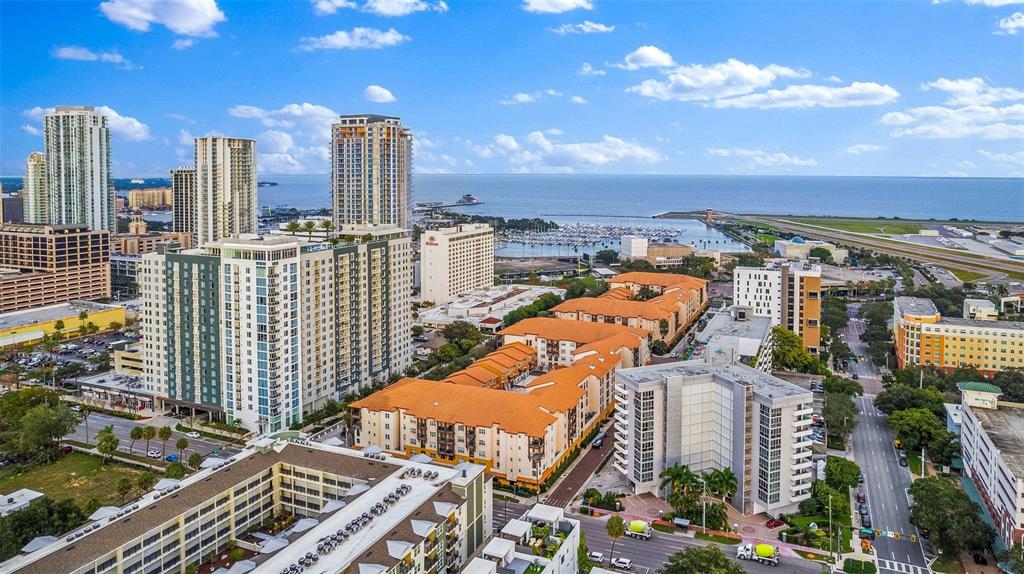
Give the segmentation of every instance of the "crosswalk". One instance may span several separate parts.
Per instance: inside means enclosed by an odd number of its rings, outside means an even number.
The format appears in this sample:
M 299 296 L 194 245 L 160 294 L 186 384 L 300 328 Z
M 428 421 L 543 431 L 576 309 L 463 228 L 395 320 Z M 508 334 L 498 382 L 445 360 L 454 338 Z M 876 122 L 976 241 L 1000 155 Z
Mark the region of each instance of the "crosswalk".
M 931 571 L 925 567 L 883 559 L 878 559 L 878 565 L 879 573 L 891 573 L 914 574 L 931 574 Z

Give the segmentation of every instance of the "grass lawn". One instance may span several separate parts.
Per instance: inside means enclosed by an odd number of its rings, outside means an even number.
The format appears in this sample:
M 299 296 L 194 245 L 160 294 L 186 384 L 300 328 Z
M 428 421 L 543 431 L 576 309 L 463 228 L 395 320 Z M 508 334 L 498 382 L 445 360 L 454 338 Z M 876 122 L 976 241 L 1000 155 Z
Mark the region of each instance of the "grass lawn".
M 912 474 L 914 479 L 921 478 L 921 457 L 919 452 L 909 452 L 907 455 L 908 466 Z
M 931 569 L 936 572 L 940 572 L 950 574 L 965 574 L 965 570 L 958 556 L 949 556 L 942 554 L 940 554 L 931 566 Z
M 876 219 L 813 218 L 787 217 L 786 219 L 796 222 L 830 228 L 835 230 L 874 234 L 899 234 L 916 233 L 926 226 L 924 223 L 916 223 L 898 220 Z
M 26 471 L 20 472 L 23 468 L 16 465 L 0 471 L 0 492 L 9 492 L 21 488 L 30 488 L 41 492 L 55 500 L 70 498 L 80 503 L 92 497 L 97 497 L 103 505 L 118 505 L 122 502 L 116 491 L 116 485 L 119 479 L 126 476 L 133 480 L 143 471 L 113 461 L 101 466 L 101 458 L 83 453 L 72 452 L 49 464 L 30 468 Z
M 726 545 L 734 545 L 739 543 L 740 539 L 712 534 L 705 534 L 701 532 L 695 532 L 695 538 Z
M 778 238 L 777 236 L 768 234 L 756 234 L 757 240 L 765 244 L 772 246 L 774 245 L 774 243 Z
M 964 282 L 975 282 L 983 279 L 991 275 L 990 273 L 981 273 L 973 271 L 952 268 L 946 269 L 954 274 L 958 279 Z
M 820 529 L 823 525 L 828 525 L 828 515 L 825 513 L 814 515 L 788 515 L 787 520 L 791 525 L 799 528 L 805 532 L 811 523 L 817 523 Z M 842 552 L 852 552 L 852 516 L 848 514 L 846 515 L 834 515 L 833 517 L 842 530 Z M 813 541 L 809 541 L 808 545 L 824 550 L 828 551 L 830 542 L 829 538 L 824 538 Z M 834 536 L 831 539 L 833 550 L 836 546 L 836 542 Z

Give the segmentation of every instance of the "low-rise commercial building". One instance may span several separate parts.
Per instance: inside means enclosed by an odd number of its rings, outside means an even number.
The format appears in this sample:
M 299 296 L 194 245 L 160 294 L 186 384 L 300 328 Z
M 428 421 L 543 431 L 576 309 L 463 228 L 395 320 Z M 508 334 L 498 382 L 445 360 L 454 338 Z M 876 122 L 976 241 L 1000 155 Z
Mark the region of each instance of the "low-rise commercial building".
M 107 331 L 112 323 L 125 324 L 126 312 L 123 307 L 86 301 L 73 301 L 48 306 L 0 314 L 0 348 L 11 346 L 35 345 L 41 342 L 44 336 L 56 332 L 59 325 L 64 334 L 76 334 L 80 326 L 92 324 L 102 331 Z
M 1007 547 L 1024 539 L 1024 404 L 1000 401 L 1001 389 L 991 384 L 968 382 L 958 384 L 963 406 L 960 438 L 963 464 L 967 475 L 977 489 L 995 524 L 998 536 Z
M 978 299 L 966 298 L 963 304 L 963 318 L 968 319 L 992 321 L 999 319 L 999 312 L 992 301 L 985 299 Z
M 773 514 L 795 511 L 801 501 L 810 497 L 812 471 L 810 430 L 813 396 L 809 391 L 745 365 L 733 363 L 721 356 L 709 356 L 704 360 L 675 362 L 630 369 L 619 369 L 616 373 L 614 421 L 616 440 L 613 464 L 628 480 L 636 493 L 659 491 L 662 470 L 678 464 L 687 466 L 695 473 L 731 468 L 736 475 L 738 490 L 731 503 L 744 514 L 764 512 Z
M 548 505 L 536 504 L 521 515 L 508 521 L 501 531 L 484 546 L 478 557 L 471 560 L 460 574 L 494 574 L 512 572 L 529 572 L 533 574 L 576 574 L 580 571 L 577 556 L 582 535 L 579 521 L 566 516 L 563 508 Z M 547 531 L 548 535 L 541 543 L 544 551 L 538 555 L 534 550 L 534 527 Z
M 548 293 L 561 298 L 566 290 L 555 287 L 536 285 L 509 284 L 476 289 L 445 303 L 420 311 L 419 322 L 430 327 L 441 328 L 456 321 L 466 321 L 483 330 L 492 332 L 501 327 L 503 318 L 507 313 L 531 304 L 541 297 Z
M 821 265 L 800 261 L 770 260 L 762 267 L 735 267 L 733 274 L 733 300 L 736 305 L 752 308 L 754 314 L 770 317 L 774 326 L 780 326 L 801 336 L 806 349 L 813 354 L 817 354 L 820 346 L 821 292 Z
M 811 256 L 811 251 L 819 248 L 828 251 L 834 263 L 841 265 L 845 262 L 849 254 L 847 249 L 840 248 L 831 243 L 817 240 L 807 240 L 797 236 L 788 240 L 778 239 L 774 241 L 774 252 L 781 257 L 789 259 L 806 260 Z
M 973 366 L 987 376 L 1009 368 L 1024 368 L 1024 322 L 970 319 L 954 317 L 942 317 L 931 300 L 911 297 L 896 297 L 894 301 L 894 333 L 897 361 L 900 367 L 911 365 L 926 365 L 949 371 L 960 367 Z
M 43 493 L 26 488 L 22 488 L 14 491 L 8 494 L 0 494 L 0 517 L 16 512 L 25 508 L 33 501 L 44 496 Z
M 708 355 L 722 354 L 734 362 L 739 362 L 753 367 L 762 372 L 770 373 L 772 368 L 773 338 L 771 320 L 767 317 L 754 315 L 749 308 L 734 306 L 727 309 L 723 309 L 713 315 L 697 337 L 698 345 L 692 358 L 699 358 Z
M 713 250 L 700 249 L 693 245 L 671 242 L 651 242 L 644 236 L 625 235 L 621 237 L 619 255 L 622 260 L 644 260 L 659 268 L 663 268 L 680 265 L 685 258 L 692 256 L 712 258 L 717 265 L 721 264 L 721 252 Z
M 165 480 L 138 501 L 120 509 L 113 509 L 56 541 L 4 563 L 8 571 L 26 574 L 113 572 L 182 572 L 236 546 L 256 551 L 251 557 L 234 565 L 257 574 L 277 574 L 315 555 L 316 571 L 328 574 L 453 573 L 491 536 L 491 486 L 481 466 L 465 463 L 453 467 L 390 458 L 296 439 L 286 441 L 265 437 L 228 460 L 207 459 L 203 469 L 180 481 Z M 286 533 L 251 536 L 267 520 L 289 516 L 298 519 Z
M 76 300 L 108 299 L 111 294 L 110 267 L 110 233 L 104 230 L 94 231 L 83 225 L 0 224 L 0 313 L 51 305 Z
M 457 226 L 424 231 L 420 238 L 421 294 L 423 300 L 438 303 L 446 303 L 459 296 L 478 289 L 494 286 L 494 228 L 485 224 L 466 224 Z

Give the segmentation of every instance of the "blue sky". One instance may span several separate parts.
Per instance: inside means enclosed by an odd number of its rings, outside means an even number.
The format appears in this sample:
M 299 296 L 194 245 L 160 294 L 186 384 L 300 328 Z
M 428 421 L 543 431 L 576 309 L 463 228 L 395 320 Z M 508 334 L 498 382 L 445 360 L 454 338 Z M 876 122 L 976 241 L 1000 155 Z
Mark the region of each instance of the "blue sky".
M 95 105 L 111 118 L 114 176 L 164 175 L 171 166 L 192 163 L 191 137 L 215 133 L 256 139 L 264 173 L 326 173 L 329 127 L 335 114 L 371 112 L 401 116 L 417 136 L 415 168 L 421 173 L 626 173 L 965 176 L 1024 176 L 1024 0 L 968 0 L 888 2 L 634 2 L 599 0 L 440 1 L 436 0 L 306 0 L 241 2 L 205 0 L 13 1 L 0 1 L 0 101 L 0 173 L 21 176 L 26 154 L 42 148 L 41 117 L 52 105 Z

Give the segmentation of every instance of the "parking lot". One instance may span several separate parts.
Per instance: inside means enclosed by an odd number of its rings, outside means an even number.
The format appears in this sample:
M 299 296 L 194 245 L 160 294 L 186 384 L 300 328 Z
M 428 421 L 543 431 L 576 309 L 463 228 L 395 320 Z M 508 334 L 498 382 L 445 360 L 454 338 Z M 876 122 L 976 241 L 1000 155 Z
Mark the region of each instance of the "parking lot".
M 73 363 L 82 364 L 86 371 L 92 372 L 97 369 L 89 362 L 89 358 L 112 352 L 116 344 L 121 343 L 128 345 L 138 342 L 139 338 L 134 333 L 112 332 L 68 339 L 56 347 L 52 353 L 41 349 L 33 350 L 27 350 L 15 354 L 12 362 L 18 365 L 24 370 L 30 370 L 45 366 L 66 366 Z

